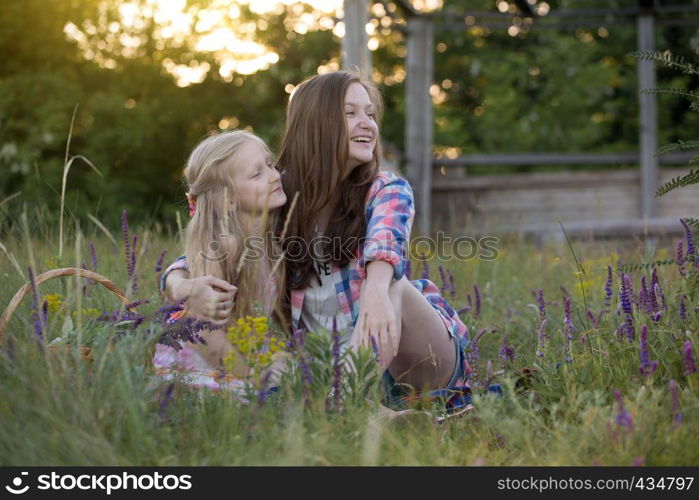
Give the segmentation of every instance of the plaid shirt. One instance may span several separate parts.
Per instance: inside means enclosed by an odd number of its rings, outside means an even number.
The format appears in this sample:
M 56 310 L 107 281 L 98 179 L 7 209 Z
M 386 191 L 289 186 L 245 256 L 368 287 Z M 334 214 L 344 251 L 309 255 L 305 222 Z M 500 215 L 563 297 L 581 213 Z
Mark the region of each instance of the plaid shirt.
M 359 315 L 359 301 L 362 281 L 366 278 L 366 267 L 369 262 L 376 260 L 386 261 L 393 266 L 395 280 L 401 279 L 405 272 L 405 263 L 408 252 L 410 232 L 414 216 L 413 194 L 409 182 L 389 171 L 379 171 L 367 195 L 365 214 L 368 222 L 366 238 L 357 250 L 355 259 L 343 268 L 333 265 L 332 275 L 340 306 L 340 313 L 351 317 L 351 324 L 355 325 Z M 441 295 L 437 286 L 429 280 L 421 279 L 410 281 L 439 313 L 450 334 L 457 339 L 462 347 L 466 347 L 469 341 L 468 329 L 459 318 L 455 311 Z M 291 290 L 291 307 L 292 325 L 294 329 L 301 327 L 301 315 L 306 289 Z
M 366 202 L 365 215 L 368 222 L 366 238 L 359 246 L 355 254 L 356 258 L 347 265 L 341 268 L 333 264 L 332 276 L 340 307 L 340 314 L 347 315 L 351 325 L 355 325 L 359 315 L 359 301 L 362 281 L 366 278 L 366 266 L 370 261 L 381 260 L 393 265 L 395 281 L 404 277 L 411 228 L 414 217 L 414 208 L 412 188 L 406 180 L 389 171 L 380 171 L 370 187 Z M 451 336 L 457 340 L 462 349 L 470 343 L 468 330 L 455 311 L 441 295 L 437 286 L 426 278 L 410 281 L 423 295 L 439 314 Z M 292 328 L 297 329 L 302 326 L 301 317 L 306 289 L 291 290 L 291 312 Z M 180 256 L 163 274 L 160 289 L 164 289 L 165 279 L 168 273 L 174 269 L 187 269 L 185 258 Z M 466 374 L 470 373 L 470 367 L 464 366 Z

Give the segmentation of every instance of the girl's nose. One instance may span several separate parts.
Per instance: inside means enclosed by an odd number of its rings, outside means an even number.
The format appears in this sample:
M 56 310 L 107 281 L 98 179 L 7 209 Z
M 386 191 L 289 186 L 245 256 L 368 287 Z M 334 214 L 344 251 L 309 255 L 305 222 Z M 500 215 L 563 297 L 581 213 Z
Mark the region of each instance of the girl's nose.
M 370 130 L 374 128 L 375 123 L 370 116 L 366 114 L 362 114 L 362 117 L 359 124 L 362 128 Z

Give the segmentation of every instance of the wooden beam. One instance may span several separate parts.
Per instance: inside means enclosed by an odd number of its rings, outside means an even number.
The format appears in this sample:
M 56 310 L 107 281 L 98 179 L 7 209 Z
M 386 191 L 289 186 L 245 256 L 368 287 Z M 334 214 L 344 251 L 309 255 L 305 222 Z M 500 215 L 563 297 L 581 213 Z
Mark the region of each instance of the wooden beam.
M 680 236 L 683 232 L 683 228 L 676 217 L 652 217 L 654 218 L 587 221 L 579 221 L 564 223 L 564 227 L 568 236 L 575 238 L 595 238 L 645 237 L 651 235 L 661 235 L 666 236 L 671 235 Z M 524 236 L 537 237 L 542 237 L 562 242 L 566 240 L 559 224 L 555 223 L 544 223 L 542 224 L 528 224 L 517 227 L 511 227 L 509 232 L 515 232 Z
M 344 0 L 344 14 L 345 34 L 342 40 L 342 52 L 341 56 L 343 69 L 350 71 L 357 71 L 366 79 L 371 79 L 371 59 L 370 52 L 367 46 L 368 39 L 367 38 L 366 25 L 368 22 L 369 13 L 368 8 L 368 0 Z
M 420 234 L 429 236 L 431 227 L 432 142 L 433 138 L 433 112 L 430 91 L 434 68 L 434 30 L 432 20 L 419 16 L 409 18 L 407 29 L 406 121 L 406 174 L 414 189 L 417 217 L 417 228 Z
M 517 166 L 530 165 L 535 166 L 558 165 L 580 165 L 584 166 L 595 165 L 628 165 L 639 164 L 640 157 L 639 153 L 628 152 L 630 153 L 511 153 L 475 154 L 463 155 L 456 158 L 433 158 L 433 165 L 454 168 L 465 166 Z M 695 155 L 691 152 L 675 152 L 665 154 L 657 158 L 658 163 L 665 165 L 687 165 Z
M 639 136 L 640 148 L 641 180 L 641 217 L 652 217 L 656 214 L 655 192 L 657 188 L 658 167 L 655 152 L 657 148 L 657 102 L 655 94 L 646 94 L 640 93 L 645 89 L 656 88 L 656 76 L 654 62 L 650 60 L 638 59 L 638 71 L 640 126 Z M 651 52 L 655 50 L 655 40 L 654 17 L 651 12 L 644 12 L 638 17 L 637 28 L 638 51 Z

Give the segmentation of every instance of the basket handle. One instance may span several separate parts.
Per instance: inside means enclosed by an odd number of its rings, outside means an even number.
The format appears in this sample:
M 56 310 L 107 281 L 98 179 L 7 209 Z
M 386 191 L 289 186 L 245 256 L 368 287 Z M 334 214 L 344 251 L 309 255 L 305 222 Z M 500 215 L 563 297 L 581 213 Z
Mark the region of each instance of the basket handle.
M 91 279 L 97 282 L 112 292 L 119 299 L 122 304 L 128 304 L 129 300 L 124 294 L 113 282 L 102 275 L 85 269 L 71 267 L 54 269 L 37 275 L 35 279 L 37 285 L 54 278 L 66 276 L 77 276 Z M 31 290 L 31 283 L 27 282 L 24 286 L 21 287 L 13 297 L 0 318 L 0 341 L 2 341 L 6 327 L 11 317 L 25 296 L 29 294 Z

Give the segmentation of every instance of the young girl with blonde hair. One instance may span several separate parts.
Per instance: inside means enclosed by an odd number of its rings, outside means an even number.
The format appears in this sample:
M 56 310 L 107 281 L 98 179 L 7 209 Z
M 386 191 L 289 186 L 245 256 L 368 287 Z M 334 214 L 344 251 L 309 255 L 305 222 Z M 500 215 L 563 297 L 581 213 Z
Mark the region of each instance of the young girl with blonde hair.
M 286 203 L 286 197 L 270 151 L 263 141 L 254 135 L 243 131 L 230 131 L 209 137 L 196 146 L 189 157 L 184 173 L 191 218 L 185 230 L 184 255 L 169 267 L 163 279 L 175 269 L 187 269 L 191 278 L 172 288 L 173 292 L 165 295 L 173 302 L 181 302 L 186 298 L 183 311 L 170 318 L 172 322 L 189 313 L 199 319 L 225 324 L 231 319 L 262 314 L 270 316 L 279 310 L 281 292 L 284 288 L 284 266 L 274 267 L 272 259 L 280 254 L 271 236 L 277 224 L 279 208 Z M 226 356 L 230 356 L 232 348 L 222 328 L 214 331 L 202 330 L 200 334 L 206 342 L 205 346 L 184 342 L 179 350 L 159 344 L 153 361 L 160 375 L 170 375 L 175 371 L 185 371 L 192 378 L 191 383 L 218 389 L 222 381 L 218 377 Z M 238 358 L 234 374 L 242 378 L 247 375 L 248 367 L 242 366 Z M 178 273 L 172 273 L 169 279 L 177 285 Z

